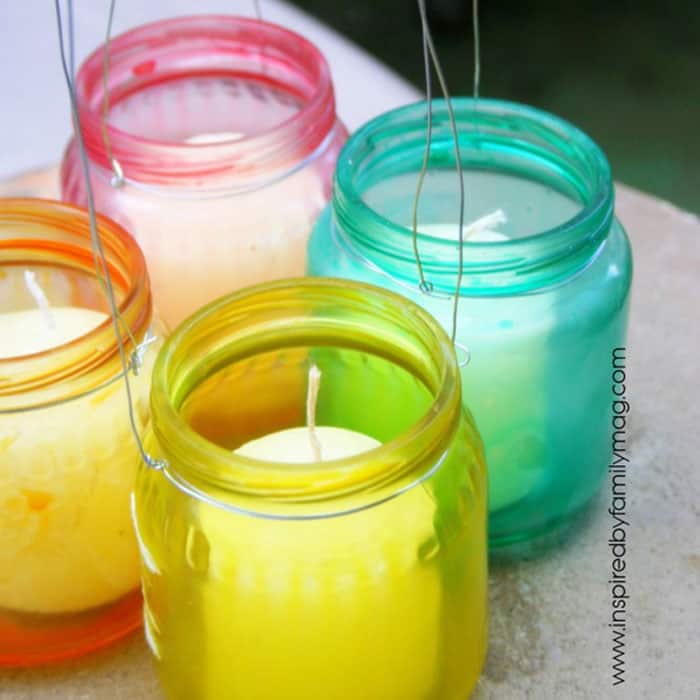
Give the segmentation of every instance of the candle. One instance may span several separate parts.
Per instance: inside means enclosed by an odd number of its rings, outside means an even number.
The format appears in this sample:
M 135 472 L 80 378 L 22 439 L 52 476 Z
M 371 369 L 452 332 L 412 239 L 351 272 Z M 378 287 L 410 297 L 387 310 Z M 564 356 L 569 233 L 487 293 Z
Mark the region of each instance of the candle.
M 133 484 L 136 455 L 125 415 L 124 393 L 120 384 L 116 383 L 89 396 L 53 407 L 3 415 L 0 433 L 0 609 L 47 615 L 84 611 L 119 599 L 138 586 L 138 557 L 129 522 L 128 496 Z M 0 335 L 8 328 L 4 314 L 0 314 Z M 141 398 L 139 405 L 141 412 L 146 408 Z M 63 314 L 57 314 L 59 325 Z
M 404 572 L 416 566 L 416 545 L 429 538 L 435 504 L 418 492 L 399 508 L 384 508 L 353 520 L 332 521 L 321 532 L 314 524 L 282 527 L 272 525 L 267 534 L 245 517 L 234 527 L 224 513 L 203 513 L 202 530 L 211 541 L 226 542 L 226 557 L 209 562 L 215 576 L 224 576 L 253 541 L 260 544 L 224 596 L 210 599 L 204 612 L 207 629 L 223 631 L 224 638 L 210 641 L 210 649 L 222 648 L 226 654 L 211 660 L 209 696 L 213 699 L 229 677 L 228 653 L 233 650 L 238 666 L 245 670 L 231 686 L 241 698 L 255 697 L 260 688 L 257 674 L 269 659 L 276 668 L 267 668 L 265 697 L 327 697 L 328 689 L 344 684 L 347 697 L 360 697 L 362 688 L 353 693 L 353 680 L 323 662 L 323 652 L 316 647 L 330 624 L 346 630 L 334 644 L 333 655 L 343 659 L 348 671 L 360 659 L 364 668 L 363 684 L 369 684 L 377 698 L 402 700 L 412 694 L 424 698 L 435 681 L 440 601 L 439 581 L 434 571 L 425 571 L 420 578 L 407 579 Z M 381 442 L 362 433 L 332 426 L 307 426 L 278 431 L 248 442 L 236 450 L 237 455 L 266 461 L 309 464 L 317 461 L 313 442 L 316 439 L 322 461 L 347 458 L 380 446 Z M 321 561 L 337 559 L 338 550 L 350 555 L 357 546 L 359 531 L 364 544 L 359 558 L 338 559 L 332 566 L 316 567 L 309 562 L 309 554 Z M 396 626 L 396 619 L 406 619 L 418 631 L 407 641 Z M 249 649 L 230 649 L 228 638 L 258 639 Z M 296 638 L 302 625 L 306 639 L 299 650 Z M 261 638 L 260 627 L 276 631 Z M 230 627 L 219 623 L 230 614 Z M 400 539 L 391 534 L 394 529 L 403 533 Z M 357 624 L 360 609 L 365 622 Z
M 503 510 L 520 501 L 535 489 L 540 473 L 539 462 L 542 458 L 543 451 L 536 436 L 528 435 L 524 438 L 518 431 L 507 428 L 518 408 L 509 405 L 507 418 L 487 393 L 503 381 L 526 384 L 539 380 L 535 366 L 519 367 L 519 361 L 509 356 L 502 364 L 497 364 L 491 355 L 486 362 L 478 354 L 498 352 L 497 348 L 489 348 L 488 340 L 479 341 L 480 331 L 476 328 L 471 327 L 464 335 L 472 360 L 463 372 L 463 384 L 470 396 L 476 397 L 484 391 L 488 395 L 482 400 L 488 407 L 488 414 L 484 410 L 480 415 L 482 429 L 488 436 L 498 430 L 501 436 L 497 444 L 490 444 L 491 476 L 489 484 L 489 508 L 494 512 Z M 508 222 L 505 213 L 499 209 L 467 224 L 464 229 L 464 239 L 470 243 L 492 243 L 510 240 L 508 236 L 492 228 Z M 448 223 L 420 224 L 420 232 L 444 240 L 458 240 L 458 222 Z M 532 391 L 529 400 L 521 402 L 521 409 L 533 416 L 537 411 L 535 396 L 538 392 Z M 427 299 L 425 305 L 435 314 L 444 314 L 444 309 Z M 527 343 L 533 351 L 532 339 L 526 336 L 520 339 L 523 346 Z M 544 319 L 552 320 L 546 308 L 541 310 Z M 474 348 L 478 348 L 477 357 L 473 358 Z M 470 321 L 475 317 L 469 313 L 467 317 Z M 377 193 L 373 193 L 373 198 L 378 198 Z
M 0 607 L 17 611 L 48 613 L 63 613 L 97 606 L 126 594 L 136 583 L 136 565 L 135 552 L 122 517 L 110 523 L 125 498 L 125 484 L 118 478 L 101 479 L 98 475 L 106 464 L 86 464 L 67 444 L 85 409 L 84 401 L 66 407 L 59 412 L 44 411 L 45 421 L 29 422 L 25 416 L 6 416 L 0 429 L 0 450 L 3 460 L 16 473 L 2 483 L 6 542 L 0 553 Z M 11 358 L 45 351 L 84 336 L 107 318 L 106 314 L 89 309 L 52 306 L 49 314 L 55 326 L 49 326 L 44 311 L 36 309 L 0 313 L 0 358 Z M 110 427 L 123 409 L 121 393 L 115 385 L 105 406 L 98 412 L 105 422 L 91 419 L 90 430 L 97 433 L 85 446 L 89 455 L 102 441 L 101 433 L 111 432 Z M 71 521 L 78 517 L 85 536 L 72 532 Z M 89 507 L 75 498 L 90 483 L 90 493 L 83 492 L 83 497 L 92 500 Z M 59 474 L 46 463 L 73 465 Z M 47 445 L 47 435 L 59 440 L 58 444 Z M 109 551 L 109 566 L 99 560 Z
M 228 635 L 259 640 L 249 653 L 234 651 L 240 668 L 262 670 L 266 660 L 276 660 L 277 671 L 267 670 L 266 697 L 325 697 L 329 689 L 344 684 L 347 696 L 362 696 L 361 687 L 352 694 L 353 680 L 339 677 L 338 670 L 324 665 L 317 645 L 329 623 L 345 629 L 340 642 L 335 641 L 333 651 L 350 669 L 354 659 L 362 659 L 367 683 L 378 698 L 402 700 L 411 693 L 423 698 L 435 680 L 440 589 L 436 573 L 428 571 L 407 583 L 404 571 L 416 565 L 416 545 L 429 538 L 434 506 L 422 493 L 397 509 L 384 508 L 353 520 L 332 521 L 321 532 L 315 525 L 271 526 L 267 535 L 245 518 L 234 528 L 221 513 L 203 514 L 202 531 L 212 540 L 226 543 L 226 557 L 211 561 L 214 576 L 224 576 L 227 569 L 237 568 L 236 560 L 254 540 L 260 542 L 260 550 L 246 558 L 245 568 L 222 598 L 210 600 L 203 612 L 207 629 L 223 631 L 227 636 L 210 645 L 227 653 L 211 660 L 210 697 L 215 698 L 228 677 Z M 236 450 L 237 455 L 271 462 L 311 464 L 315 462 L 347 458 L 380 446 L 380 441 L 362 433 L 334 426 L 315 426 L 316 403 L 320 387 L 320 370 L 312 364 L 307 380 L 307 426 L 277 431 L 248 442 Z M 246 673 L 232 687 L 241 698 L 254 697 L 260 686 L 256 676 Z M 408 641 L 397 638 L 396 619 L 409 619 L 419 632 Z M 292 658 L 289 649 L 300 644 L 294 639 L 303 625 L 305 640 Z M 309 562 L 309 555 L 332 563 L 318 568 Z M 351 556 L 358 543 L 358 529 L 364 543 L 361 553 Z M 276 631 L 261 639 L 260 626 Z M 229 616 L 231 626 L 221 626 L 221 618 Z M 363 625 L 357 619 L 359 610 L 366 619 Z M 403 536 L 397 539 L 391 531 L 399 530 Z M 348 558 L 336 557 L 339 549 Z M 392 647 L 399 649 L 390 654 L 385 651 Z M 268 611 L 261 620 L 260 610 Z
M 307 463 L 315 461 L 315 456 L 308 428 L 302 427 L 278 431 L 249 442 L 236 450 L 237 454 L 250 458 L 274 462 Z M 330 426 L 322 426 L 315 429 L 320 445 L 322 459 L 326 461 L 341 459 L 370 450 L 380 445 L 378 441 L 371 437 L 358 432 Z
M 168 461 L 168 475 L 142 468 L 135 491 L 134 518 L 142 549 L 146 634 L 168 699 L 219 700 L 334 698 L 338 700 L 422 700 L 427 697 L 466 697 L 476 681 L 484 657 L 486 628 L 485 485 L 480 443 L 472 424 L 461 414 L 456 363 L 448 340 L 425 313 L 377 289 L 332 281 L 293 280 L 247 290 L 208 307 L 174 332 L 160 357 L 154 377 L 154 434 L 151 448 Z M 324 371 L 317 400 L 307 379 L 311 361 Z
M 48 325 L 45 313 L 39 309 L 32 309 L 0 313 L 0 358 L 11 358 L 41 352 L 69 342 L 86 334 L 99 325 L 107 318 L 104 313 L 89 309 L 70 307 L 52 307 L 49 314 L 55 326 Z
M 501 208 L 489 214 L 485 215 L 465 226 L 463 233 L 463 240 L 470 242 L 495 242 L 508 240 L 507 235 L 492 229 L 508 220 Z M 420 224 L 419 229 L 420 233 L 447 240 L 459 240 L 459 222 L 452 223 L 442 223 Z
M 303 38 L 275 25 L 241 17 L 200 16 L 167 20 L 135 29 L 113 39 L 110 45 L 111 106 L 108 122 L 111 150 L 125 177 L 118 188 L 111 185 L 112 166 L 101 136 L 103 51 L 99 48 L 79 69 L 76 82 L 90 160 L 99 175 L 92 184 L 97 208 L 123 225 L 137 239 L 148 261 L 156 311 L 169 330 L 206 303 L 233 290 L 267 280 L 303 275 L 306 263 L 306 243 L 315 218 L 330 197 L 335 158 L 347 135 L 335 114 L 334 93 L 328 66 L 319 51 Z M 63 170 L 62 198 L 84 205 L 87 198 L 74 142 L 68 149 Z
M 312 365 L 309 370 L 307 381 L 306 414 L 308 426 L 277 431 L 246 443 L 235 451 L 239 456 L 272 462 L 293 463 L 308 463 L 344 459 L 377 447 L 381 444 L 376 439 L 359 432 L 331 426 L 316 426 L 316 415 L 318 395 L 320 390 L 321 372 L 316 365 Z
M 139 457 L 130 427 L 118 350 L 101 283 L 94 272 L 87 214 L 72 207 L 48 201 L 0 200 L 0 666 L 35 664 L 75 656 L 114 641 L 136 627 L 140 620 L 138 549 L 131 530 L 129 500 Z M 132 239 L 112 222 L 99 218 L 98 229 L 112 274 L 123 328 L 128 328 L 138 343 L 143 340 L 151 321 L 150 298 L 143 260 Z M 137 428 L 142 430 L 148 418 L 147 397 L 154 351 L 145 351 L 141 373 L 130 378 Z M 128 358 L 134 348 L 125 333 L 124 342 Z
M 489 539 L 493 548 L 540 537 L 574 522 L 574 516 L 590 502 L 602 482 L 610 456 L 609 349 L 624 345 L 632 264 L 628 240 L 615 218 L 612 181 L 605 155 L 585 134 L 557 117 L 520 105 L 486 99 L 455 99 L 453 103 L 459 135 L 465 197 L 463 251 L 457 249 L 460 190 L 446 102 L 433 100 L 434 130 L 428 168 L 417 210 L 418 236 L 414 243 L 412 224 L 417 182 L 424 161 L 426 104 L 411 105 L 375 118 L 352 135 L 338 163 L 333 202 L 318 220 L 309 242 L 308 272 L 312 275 L 348 278 L 383 286 L 409 298 L 431 313 L 454 337 L 461 357 L 471 357 L 461 371 L 465 406 L 473 412 L 484 439 L 489 470 Z M 454 295 L 460 284 L 456 316 Z

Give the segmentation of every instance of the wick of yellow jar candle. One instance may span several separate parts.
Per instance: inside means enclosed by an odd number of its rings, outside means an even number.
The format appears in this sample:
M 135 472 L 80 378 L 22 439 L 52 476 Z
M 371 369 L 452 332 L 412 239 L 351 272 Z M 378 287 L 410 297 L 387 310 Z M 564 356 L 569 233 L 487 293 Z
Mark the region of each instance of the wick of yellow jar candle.
M 341 428 L 326 426 L 316 426 L 316 407 L 322 374 L 316 365 L 312 365 L 308 373 L 307 394 L 307 426 L 277 431 L 248 442 L 236 450 L 237 455 L 266 461 L 292 463 L 308 463 L 343 459 L 378 447 L 381 443 L 375 439 L 362 433 Z

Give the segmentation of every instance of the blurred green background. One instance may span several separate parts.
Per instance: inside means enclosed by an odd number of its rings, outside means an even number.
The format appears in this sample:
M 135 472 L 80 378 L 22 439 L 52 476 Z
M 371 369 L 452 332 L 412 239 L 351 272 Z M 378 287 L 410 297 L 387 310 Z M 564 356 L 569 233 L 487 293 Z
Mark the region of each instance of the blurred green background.
M 525 102 L 553 112 L 577 124 L 598 142 L 608 154 L 616 179 L 664 198 L 700 214 L 700 0 L 653 1 L 551 0 L 481 0 L 481 95 Z M 295 4 L 328 23 L 422 88 L 424 83 L 417 6 L 415 0 L 294 0 Z M 434 37 L 452 94 L 471 94 L 473 65 L 471 0 L 427 0 Z

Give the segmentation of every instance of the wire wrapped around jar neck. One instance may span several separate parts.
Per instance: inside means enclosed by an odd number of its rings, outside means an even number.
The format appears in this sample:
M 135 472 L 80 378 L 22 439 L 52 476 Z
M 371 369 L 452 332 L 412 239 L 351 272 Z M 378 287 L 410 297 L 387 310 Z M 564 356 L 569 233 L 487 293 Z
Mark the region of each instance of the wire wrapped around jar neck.
M 609 165 L 602 151 L 582 132 L 566 122 L 544 112 L 523 105 L 488 99 L 454 98 L 463 168 L 513 175 L 539 181 L 581 202 L 581 210 L 572 218 L 555 227 L 530 236 L 496 242 L 465 242 L 461 294 L 476 296 L 522 293 L 559 283 L 587 266 L 607 237 L 613 218 L 614 193 Z M 425 102 L 403 107 L 376 118 L 352 135 L 339 156 L 333 195 L 333 225 L 340 241 L 399 281 L 417 285 L 416 267 L 411 228 L 387 219 L 364 201 L 362 194 L 376 183 L 407 173 L 419 173 L 425 146 Z M 457 273 L 457 242 L 421 233 L 419 224 L 418 240 L 424 274 L 437 295 L 453 295 Z M 454 167 L 453 143 L 444 101 L 434 100 L 430 171 Z
M 334 93 L 328 65 L 318 50 L 302 37 L 274 24 L 248 18 L 228 16 L 191 16 L 158 22 L 138 27 L 111 40 L 109 50 L 109 102 L 113 106 L 123 99 L 141 90 L 176 79 L 207 76 L 238 78 L 254 81 L 290 95 L 300 103 L 300 108 L 288 118 L 260 134 L 212 143 L 183 143 L 154 140 L 120 130 L 111 124 L 107 125 L 111 156 L 119 165 L 126 181 L 155 186 L 193 187 L 211 178 L 229 175 L 254 182 L 263 175 L 291 170 L 314 154 L 328 138 L 336 122 Z M 103 51 L 101 47 L 88 57 L 78 72 L 76 84 L 80 115 L 87 149 L 92 162 L 109 173 L 113 169 L 103 133 L 104 70 Z

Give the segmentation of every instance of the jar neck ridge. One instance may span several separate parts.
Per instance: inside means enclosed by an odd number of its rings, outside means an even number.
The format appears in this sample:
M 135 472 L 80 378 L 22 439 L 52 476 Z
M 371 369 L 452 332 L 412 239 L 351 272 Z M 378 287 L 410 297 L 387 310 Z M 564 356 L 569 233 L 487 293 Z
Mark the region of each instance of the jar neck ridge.
M 461 294 L 476 296 L 523 293 L 562 282 L 587 266 L 596 256 L 609 232 L 614 214 L 614 193 L 609 166 L 603 152 L 582 132 L 561 119 L 527 106 L 494 100 L 454 98 L 461 159 L 464 171 L 505 174 L 540 183 L 580 204 L 580 210 L 573 217 L 547 230 L 498 242 L 465 242 Z M 371 121 L 349 138 L 339 157 L 333 193 L 333 225 L 341 232 L 339 238 L 388 274 L 406 282 L 418 284 L 411 228 L 388 219 L 365 202 L 365 192 L 377 183 L 420 170 L 425 150 L 426 106 L 425 101 L 389 112 Z M 420 232 L 421 222 L 419 210 L 418 245 L 425 276 L 435 289 L 448 294 L 455 291 L 459 242 Z M 433 134 L 428 173 L 455 168 L 454 146 L 445 101 L 433 101 Z M 467 198 L 477 194 L 467 191 Z
M 254 92 L 257 86 L 279 92 L 283 99 L 298 101 L 300 107 L 281 122 L 255 134 L 221 141 L 192 143 L 162 140 L 121 130 L 109 122 L 107 126 L 112 155 L 119 163 L 126 179 L 152 185 L 195 186 L 204 179 L 230 174 L 250 180 L 260 179 L 260 172 L 289 169 L 315 152 L 327 137 L 336 122 L 334 93 L 328 65 L 316 47 L 302 37 L 274 24 L 242 17 L 201 15 L 167 20 L 141 26 L 114 38 L 110 44 L 109 98 L 111 110 L 122 101 L 142 91 L 174 81 L 216 78 L 249 81 Z M 81 123 L 87 149 L 92 161 L 106 170 L 112 169 L 102 131 L 103 87 L 103 47 L 88 57 L 78 72 L 76 83 Z
M 88 216 L 84 210 L 64 203 L 32 199 L 0 199 L 0 274 L 3 268 L 14 271 L 32 267 L 58 273 L 62 279 L 57 284 L 64 305 L 80 307 L 89 299 L 91 309 L 98 305 L 109 315 L 102 285 L 95 272 Z M 25 409 L 74 398 L 114 379 L 122 370 L 113 324 L 110 316 L 92 330 L 70 342 L 29 355 L 0 359 L 0 412 Z M 151 323 L 152 305 L 149 281 L 142 253 L 132 238 L 119 226 L 108 218 L 97 215 L 97 225 L 115 290 L 122 328 L 122 341 L 128 354 L 132 349 L 131 338 L 142 339 Z M 3 306 L 12 311 L 12 299 L 5 299 Z M 72 281 L 66 275 L 78 275 Z

